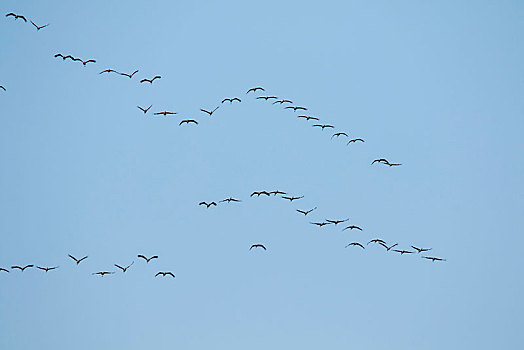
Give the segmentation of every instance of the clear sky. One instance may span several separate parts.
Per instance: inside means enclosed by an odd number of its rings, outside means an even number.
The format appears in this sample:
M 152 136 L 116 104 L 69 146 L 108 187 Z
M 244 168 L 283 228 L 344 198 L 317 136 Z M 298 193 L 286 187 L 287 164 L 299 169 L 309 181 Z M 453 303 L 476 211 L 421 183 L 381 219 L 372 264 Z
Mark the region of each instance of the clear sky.
M 0 266 L 12 271 L 0 273 L 0 349 L 298 349 L 516 349 L 522 346 L 524 240 L 521 226 L 524 192 L 524 140 L 524 4 L 520 1 L 126 1 L 3 0 L 0 4 L 0 83 L 7 91 L 0 90 Z M 253 86 L 264 86 L 266 93 L 291 100 L 336 129 L 322 131 L 290 110 L 245 94 Z M 422 254 L 402 255 L 367 242 L 375 237 L 407 250 L 412 245 L 433 249 L 425 254 L 446 259 L 443 263 L 421 259 Z M 278 190 L 304 198 L 291 202 L 277 196 L 250 198 L 252 190 Z M 199 201 L 218 201 L 231 196 L 243 201 L 209 208 L 198 206 Z M 10 265 L 61 266 L 47 274 L 37 269 L 11 270 Z M 86 65 L 52 57 L 58 53 L 97 61 Z M 308 222 L 339 218 L 349 222 L 318 228 Z M 330 139 L 338 131 L 366 141 L 347 146 L 344 137 Z M 107 68 L 129 73 L 140 70 L 132 79 L 114 74 L 97 74 Z M 373 159 L 383 157 L 402 166 L 370 165 Z M 77 266 L 67 255 L 90 257 Z M 139 84 L 139 79 L 162 75 L 152 84 Z M 199 109 L 221 106 L 210 118 Z M 28 23 L 4 15 L 11 12 L 26 16 Z M 181 119 L 196 119 L 200 124 L 178 126 Z M 153 277 L 159 271 L 172 271 L 177 277 Z M 174 117 L 153 116 L 163 110 L 178 112 Z M 160 256 L 147 264 L 136 254 Z M 219 103 L 224 98 L 237 96 L 242 103 Z M 135 262 L 124 275 L 113 264 L 127 265 Z M 91 274 L 103 270 L 117 272 L 103 278 Z M 306 217 L 294 210 L 318 208 Z M 265 245 L 267 251 L 248 248 L 257 242 Z M 146 116 L 135 106 L 153 106 Z M 366 249 L 345 246 L 351 242 L 362 242 Z M 38 31 L 29 22 L 51 25 Z M 364 230 L 341 230 L 350 223 Z

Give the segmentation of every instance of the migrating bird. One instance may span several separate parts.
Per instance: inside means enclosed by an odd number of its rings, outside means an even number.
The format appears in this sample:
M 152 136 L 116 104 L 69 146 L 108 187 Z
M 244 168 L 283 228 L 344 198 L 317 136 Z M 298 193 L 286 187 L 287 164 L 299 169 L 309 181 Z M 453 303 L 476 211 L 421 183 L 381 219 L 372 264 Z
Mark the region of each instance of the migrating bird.
M 187 124 L 192 123 L 196 124 L 197 126 L 198 124 L 199 123 L 195 120 L 191 119 L 184 119 L 186 120 L 182 120 L 179 124 L 179 126 L 185 123 Z
M 310 222 L 310 224 L 313 224 L 318 226 L 321 227 L 325 225 L 331 224 L 327 222 Z
M 401 255 L 406 254 L 410 254 L 415 253 L 411 251 L 401 250 L 394 249 L 392 250 L 401 254 Z
M 248 250 L 250 250 L 254 248 L 261 248 L 265 250 L 267 250 L 265 246 L 261 244 L 254 244 L 252 245 L 251 245 L 250 249 Z
M 256 92 L 258 90 L 265 91 L 265 89 L 261 87 L 255 87 L 250 89 L 245 93 L 248 94 L 250 92 Z
M 346 248 L 350 246 L 358 246 L 362 248 L 363 249 L 365 249 L 365 247 L 361 244 L 357 242 L 354 242 L 350 243 L 344 247 Z
M 300 116 L 297 116 L 297 118 L 303 118 L 307 120 L 307 121 L 312 120 L 317 120 L 318 122 L 319 118 L 311 116 L 302 115 L 298 115 Z
M 287 193 L 277 190 L 273 191 L 271 191 L 270 194 L 273 194 L 275 196 L 278 194 L 285 194 Z
M 388 247 L 385 243 L 383 243 L 379 242 L 379 244 L 385 248 L 386 248 L 387 251 L 389 251 L 393 248 L 399 244 L 397 243 L 393 245 Z
M 78 259 L 73 256 L 69 254 L 68 255 L 69 257 L 75 261 L 77 265 L 82 261 L 83 261 L 83 260 L 88 258 L 88 256 L 86 256 L 82 257 L 84 258 Z
M 140 82 L 140 83 L 149 82 L 151 85 L 155 79 L 159 79 L 162 77 L 158 75 L 156 76 L 151 79 L 142 79 Z
M 7 17 L 11 16 L 15 18 L 16 21 L 19 17 L 20 18 L 26 22 L 27 22 L 26 18 L 22 15 L 18 15 L 13 13 L 10 13 L 6 14 L 6 16 Z
M 351 143 L 357 142 L 357 141 L 361 142 L 365 142 L 364 140 L 360 138 L 356 138 L 356 139 L 349 140 L 347 144 L 348 145 Z
M 223 99 L 221 103 L 223 103 L 227 101 L 231 102 L 230 103 L 230 104 L 234 101 L 242 102 L 241 101 L 239 98 L 235 97 L 233 98 L 227 98 Z
M 267 101 L 269 99 L 277 99 L 277 97 L 275 96 L 260 96 L 255 99 L 265 99 Z
M 278 100 L 272 103 L 274 104 L 279 103 L 279 104 L 288 103 L 294 103 L 290 100 L 284 99 L 280 100 Z
M 337 225 L 337 224 L 345 222 L 349 220 L 349 217 L 348 219 L 342 220 L 332 220 L 326 219 L 326 222 L 331 223 L 335 224 L 333 225 Z
M 138 72 L 140 71 L 138 70 L 136 70 L 131 74 L 119 72 L 117 72 L 118 74 L 129 77 L 130 78 L 131 78 Z
M 333 125 L 325 124 L 316 124 L 312 126 L 315 127 L 321 127 L 323 131 L 326 128 L 334 128 L 334 126 Z
M 381 158 L 380 159 L 376 159 L 370 164 L 374 164 L 376 162 L 387 165 L 392 166 L 399 166 L 403 164 L 399 163 L 390 163 L 387 159 Z
M 30 21 L 31 23 L 36 29 L 38 32 L 41 28 L 42 29 L 48 26 L 50 24 L 48 24 L 41 26 L 36 25 L 33 21 Z
M 38 270 L 39 269 L 45 271 L 46 273 L 51 270 L 57 269 L 60 266 L 50 267 L 42 267 L 36 266 Z
M 386 244 L 386 242 L 382 240 L 377 238 L 378 239 L 374 239 L 368 242 L 367 245 L 369 245 L 371 243 L 379 243 Z
M 303 198 L 305 196 L 295 197 L 281 196 L 281 198 L 290 200 L 290 202 L 294 201 L 295 200 Z
M 116 71 L 117 70 L 110 69 L 106 69 L 102 71 L 98 74 L 109 73 L 113 72 L 115 73 L 122 74 Z
M 164 111 L 160 111 L 162 112 L 157 112 L 153 114 L 156 115 L 162 115 L 166 116 L 169 115 L 173 115 L 177 114 L 176 112 Z
M 29 264 L 31 265 L 27 265 L 23 267 L 17 265 L 11 266 L 11 269 L 19 269 L 23 272 L 24 270 L 28 268 L 31 268 L 35 265 Z
M 123 267 L 117 264 L 114 264 L 114 266 L 115 266 L 120 269 L 121 269 L 124 274 L 126 272 L 128 268 L 134 264 L 134 260 L 131 264 L 126 267 Z
M 1 268 L 0 266 L 0 271 L 3 271 L 9 273 L 11 272 L 5 268 Z
M 159 257 L 156 255 L 152 256 L 149 258 L 148 258 L 145 256 L 140 254 L 136 256 L 139 258 L 143 258 L 148 264 L 152 259 L 156 259 Z
M 410 246 L 417 251 L 417 253 L 425 252 L 430 250 L 433 248 L 419 248 L 414 246 Z
M 270 196 L 270 193 L 266 191 L 262 191 L 258 192 L 259 191 L 253 191 L 255 192 L 251 193 L 250 197 L 254 197 L 252 196 L 257 195 L 257 197 L 258 197 L 263 194 L 269 196 Z
M 306 216 L 311 212 L 315 210 L 316 209 L 318 208 L 316 207 L 312 208 L 314 209 L 306 210 L 302 210 L 296 209 L 296 211 L 305 215 Z
M 283 109 L 293 109 L 295 113 L 298 110 L 307 110 L 307 108 L 298 106 L 287 106 Z
M 212 205 L 217 206 L 217 205 L 214 201 L 209 203 L 208 203 L 204 201 L 203 201 L 198 204 L 200 205 L 204 205 L 208 208 Z
M 223 200 L 219 201 L 222 202 L 229 202 L 227 203 L 234 202 L 240 202 L 242 201 L 237 199 L 230 197 L 228 198 L 227 198 Z
M 152 106 L 151 104 L 149 107 L 145 109 L 139 106 L 136 107 L 138 108 L 145 114 L 147 113 Z
M 354 230 L 352 229 L 356 229 L 361 231 L 363 230 L 359 227 L 355 225 L 350 225 L 343 229 L 343 231 L 347 229 Z
M 212 115 L 219 107 L 218 105 L 216 108 L 211 111 L 206 110 L 204 109 L 200 109 L 201 111 L 206 113 L 210 116 L 212 116 Z
M 156 277 L 160 275 L 162 275 L 164 278 L 166 275 L 173 276 L 171 277 L 175 278 L 175 275 L 171 272 L 157 272 L 159 273 L 155 274 L 155 278 Z
M 333 134 L 331 138 L 332 139 L 334 138 L 332 137 L 336 137 L 338 138 L 339 136 L 343 136 L 350 137 L 346 134 L 348 133 L 342 132 L 338 132 L 334 134 Z
M 99 271 L 101 272 L 91 273 L 94 275 L 100 275 L 102 277 L 107 274 L 113 274 L 116 272 L 103 271 Z
M 423 256 L 422 258 L 434 261 L 446 261 L 446 259 L 439 258 L 437 257 Z
M 96 60 L 92 59 L 88 59 L 90 60 L 82 61 L 81 59 L 81 61 L 84 66 L 86 66 L 87 63 L 96 63 Z

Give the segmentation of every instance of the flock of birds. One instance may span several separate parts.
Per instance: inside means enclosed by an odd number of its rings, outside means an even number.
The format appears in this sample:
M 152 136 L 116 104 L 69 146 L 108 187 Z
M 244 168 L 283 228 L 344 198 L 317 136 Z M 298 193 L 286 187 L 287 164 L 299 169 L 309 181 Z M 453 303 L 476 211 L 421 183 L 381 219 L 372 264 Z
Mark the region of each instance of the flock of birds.
M 322 123 L 318 117 L 305 114 L 308 108 L 303 106 L 294 105 L 294 101 L 272 95 L 261 95 L 266 91 L 261 85 L 247 90 L 245 95 L 254 95 L 256 100 L 264 100 L 280 106 L 285 105 L 284 110 L 300 111 L 296 118 L 317 122 L 311 126 L 322 129 L 335 129 L 334 125 Z M 413 245 L 409 245 L 412 250 L 406 249 L 392 249 L 398 247 L 398 243 L 390 245 L 382 239 L 376 237 L 365 244 L 358 242 L 350 242 L 344 248 L 357 247 L 364 249 L 371 244 L 382 246 L 387 252 L 391 251 L 401 254 L 399 255 L 427 253 L 432 248 L 423 248 Z M 290 202 L 302 199 L 305 196 L 292 196 L 280 190 L 264 191 L 251 192 L 250 197 L 271 196 L 277 196 Z M 74 62 L 80 62 L 84 66 L 90 63 L 94 64 L 98 62 L 94 59 L 81 59 L 68 54 L 56 53 L 54 57 L 63 61 L 70 60 Z M 346 219 L 327 219 L 319 221 L 310 221 L 311 224 L 320 228 L 328 225 L 337 226 L 350 220 Z M 139 72 L 138 68 L 131 73 L 120 72 L 110 67 L 99 72 L 99 75 L 113 74 L 131 79 Z M 223 203 L 242 202 L 242 200 L 230 197 L 217 201 L 202 201 L 197 205 L 209 208 Z M 13 265 L 10 269 L 23 271 L 34 267 L 47 273 L 48 272 L 59 268 L 59 266 L 36 266 L 31 264 L 23 266 Z M 331 139 L 342 137 L 347 139 L 347 145 L 354 143 L 365 143 L 364 138 L 350 138 L 347 132 L 339 131 L 332 134 Z M 393 167 L 401 166 L 401 163 L 393 163 L 384 158 L 377 158 L 372 161 L 371 166 L 376 163 Z M 239 97 L 229 97 L 221 100 L 221 104 L 227 103 L 231 105 L 243 102 Z M 143 78 L 139 80 L 140 84 L 148 83 L 152 85 L 155 81 L 161 79 L 161 75 L 156 75 L 150 78 Z M 200 108 L 200 111 L 210 117 L 221 107 L 219 105 L 212 109 Z M 16 20 L 20 19 L 27 24 L 26 16 L 13 13 L 9 13 L 5 16 Z M 153 115 L 174 116 L 179 113 L 171 111 L 161 110 L 153 113 Z M 294 209 L 306 217 L 318 208 L 314 207 L 310 209 Z M 189 124 L 199 125 L 198 121 L 194 119 L 182 119 L 178 125 Z M 427 255 L 421 255 L 423 259 L 434 261 L 447 261 L 443 258 Z M 350 230 L 364 231 L 360 226 L 352 224 L 345 227 L 341 231 Z M 134 261 L 129 265 L 125 266 L 116 264 L 113 265 L 124 273 L 133 265 Z M 158 271 L 155 276 L 167 276 L 176 277 L 171 271 Z M 257 243 L 250 245 L 249 251 L 255 248 L 267 250 L 264 244 Z M 146 116 L 153 106 L 149 105 L 148 107 L 136 106 Z M 77 265 L 89 257 L 86 256 L 78 259 L 72 255 L 68 255 Z M 156 255 L 149 257 L 137 255 L 147 263 L 154 259 L 159 259 Z M 102 276 L 116 273 L 114 271 L 99 271 L 92 274 Z M 49 26 L 49 24 L 39 26 L 32 21 L 29 21 L 38 31 Z M 0 267 L 0 272 L 10 273 L 8 268 Z M 0 90 L 7 91 L 5 87 L 0 84 Z

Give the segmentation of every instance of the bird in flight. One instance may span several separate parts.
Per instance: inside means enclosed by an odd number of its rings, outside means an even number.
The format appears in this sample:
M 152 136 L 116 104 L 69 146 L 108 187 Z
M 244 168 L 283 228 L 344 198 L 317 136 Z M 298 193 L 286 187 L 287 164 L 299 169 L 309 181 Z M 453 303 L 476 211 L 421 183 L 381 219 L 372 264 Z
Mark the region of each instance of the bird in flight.
M 227 203 L 234 202 L 240 202 L 242 201 L 237 199 L 230 197 L 228 198 L 227 198 L 223 200 L 219 201 L 222 202 L 229 202 Z
M 298 110 L 307 110 L 307 108 L 298 106 L 287 106 L 283 109 L 293 109 L 295 113 Z
M 145 109 L 139 106 L 136 107 L 138 108 L 145 114 L 147 113 L 152 106 L 151 104 L 149 107 Z
M 358 246 L 362 248 L 363 249 L 365 249 L 365 247 L 361 244 L 357 242 L 354 242 L 350 243 L 344 247 L 346 248 L 350 246 Z
M 374 239 L 368 242 L 367 245 L 369 245 L 371 243 L 377 243 L 386 244 L 386 242 L 382 240 L 377 238 L 378 239 Z
M 0 89 L 4 89 L 2 90 L 6 91 L 6 88 L 4 86 L 0 86 Z
M 295 200 L 303 198 L 305 196 L 295 197 L 281 196 L 281 198 L 290 200 L 290 202 L 294 201 Z
M 210 116 L 212 116 L 212 115 L 219 107 L 218 105 L 216 108 L 211 111 L 206 110 L 204 109 L 200 109 L 201 111 L 206 113 Z
M 131 78 L 140 70 L 136 70 L 131 74 L 126 73 L 118 72 L 118 74 L 129 77 L 130 78 Z
M 272 103 L 274 104 L 279 103 L 279 104 L 288 103 L 294 103 L 290 100 L 284 99 L 280 100 L 278 100 Z
M 112 69 L 106 69 L 98 73 L 101 74 L 106 73 L 110 73 L 112 72 L 120 74 L 120 73 Z
M 284 194 L 284 195 L 287 193 L 277 190 L 269 192 L 275 196 L 278 194 Z
M 26 18 L 22 15 L 18 15 L 13 13 L 10 13 L 6 14 L 6 16 L 7 17 L 11 16 L 15 18 L 16 21 L 19 17 L 20 18 L 26 22 L 27 22 Z
M 159 257 L 156 255 L 152 256 L 149 258 L 148 258 L 145 256 L 140 254 L 136 256 L 139 258 L 140 258 L 144 259 L 148 264 L 152 259 L 156 259 Z
M 83 261 L 83 260 L 88 258 L 88 256 L 84 256 L 83 258 L 79 259 L 78 259 L 75 257 L 69 254 L 68 255 L 69 257 L 75 261 L 77 265 L 82 261 Z
M 399 244 L 397 243 L 393 245 L 388 247 L 385 243 L 379 242 L 379 244 L 385 248 L 386 248 L 387 251 L 389 251 L 393 248 Z
M 234 101 L 242 102 L 241 101 L 239 98 L 235 97 L 233 98 L 227 98 L 223 99 L 221 103 L 223 103 L 227 101 L 231 102 L 230 103 L 230 104 Z
M 332 137 L 336 137 L 338 138 L 340 136 L 344 136 L 348 137 L 347 133 L 343 132 L 338 132 L 334 134 L 333 134 L 331 138 L 332 139 L 334 138 Z
M 113 274 L 116 272 L 102 271 L 98 271 L 100 272 L 92 273 L 94 275 L 100 275 L 102 277 L 107 274 Z
M 114 266 L 122 270 L 123 273 L 125 273 L 129 267 L 133 265 L 134 264 L 134 260 L 131 264 L 126 267 L 121 266 L 117 264 L 114 264 Z
M 162 112 L 157 112 L 153 114 L 156 115 L 162 115 L 166 116 L 169 115 L 173 115 L 177 114 L 176 112 L 164 111 L 160 111 Z
M 318 122 L 319 118 L 311 116 L 304 115 L 300 115 L 296 117 L 299 118 L 303 118 L 307 120 L 307 121 L 312 120 L 317 120 Z
M 50 24 L 48 24 L 41 26 L 36 25 L 33 21 L 30 21 L 31 23 L 36 29 L 38 32 L 41 28 L 42 29 L 48 26 Z
M 0 266 L 0 271 L 3 271 L 9 273 L 11 272 L 7 269 L 5 268 L 1 268 Z
M 277 97 L 275 96 L 260 96 L 255 99 L 265 99 L 266 101 L 270 99 L 277 99 Z
M 179 124 L 179 126 L 185 123 L 187 124 L 192 123 L 196 124 L 197 126 L 198 124 L 199 123 L 195 120 L 191 119 L 184 119 L 186 120 L 182 120 Z
M 253 191 L 255 192 L 251 193 L 250 197 L 254 197 L 252 196 L 257 195 L 257 197 L 258 197 L 263 194 L 267 196 L 270 196 L 270 193 L 266 191 Z
M 406 254 L 410 254 L 415 253 L 411 251 L 401 250 L 394 249 L 392 250 L 401 254 L 401 255 Z
M 250 250 L 254 248 L 261 248 L 265 250 L 267 250 L 265 246 L 261 244 L 254 244 L 252 245 L 251 245 L 250 249 L 248 250 Z
M 310 222 L 310 224 L 313 224 L 318 226 L 321 227 L 325 225 L 329 225 L 331 223 L 325 222 Z
M 88 62 L 89 63 L 96 63 L 96 60 L 92 59 L 90 59 L 85 61 L 81 60 L 80 60 L 84 66 L 86 66 Z
M 326 219 L 326 222 L 331 223 L 333 223 L 335 225 L 339 225 L 337 224 L 345 222 L 349 220 L 349 217 L 348 219 L 342 220 L 332 220 Z
M 72 59 L 72 56 L 68 55 L 69 56 L 64 56 L 60 53 L 58 53 L 54 55 L 54 58 L 58 58 L 59 57 L 63 59 L 64 61 L 66 57 L 71 57 Z
M 47 272 L 58 268 L 60 266 L 50 267 L 42 267 L 36 266 L 38 270 L 39 269 L 45 271 L 47 274 Z
M 427 252 L 425 251 L 429 251 L 433 248 L 419 248 L 414 246 L 410 246 L 418 252 L 416 253 Z
M 265 91 L 265 89 L 261 87 L 255 87 L 250 89 L 245 93 L 248 94 L 250 92 L 256 92 L 258 90 Z
M 140 82 L 140 83 L 149 82 L 151 85 L 155 79 L 159 79 L 162 77 L 158 75 L 156 76 L 151 79 L 142 79 Z
M 351 143 L 358 142 L 356 141 L 361 142 L 365 142 L 364 140 L 360 138 L 356 138 L 356 139 L 349 140 L 347 144 L 348 145 Z
M 174 279 L 175 277 L 175 275 L 171 272 L 167 271 L 169 272 L 157 272 L 159 273 L 155 274 L 155 278 L 156 277 L 160 275 L 164 277 L 167 276 L 165 275 L 172 276 Z
M 446 261 L 446 259 L 436 257 L 424 256 L 422 258 L 434 261 Z
M 334 128 L 334 126 L 327 124 L 316 124 L 312 126 L 315 127 L 321 127 L 323 131 L 326 128 Z
M 361 231 L 363 230 L 359 227 L 355 225 L 350 225 L 343 229 L 343 231 L 347 229 L 354 230 L 352 229 L 356 229 Z
M 316 207 L 313 208 L 309 210 L 304 210 L 296 209 L 296 211 L 305 215 L 306 216 L 310 213 L 316 209 L 318 208 Z
M 11 269 L 18 269 L 22 271 L 22 273 L 25 269 L 30 268 L 31 268 L 35 265 L 29 264 L 31 265 L 27 265 L 23 267 L 17 265 L 11 266 Z
M 387 165 L 392 166 L 399 166 L 403 164 L 399 163 L 390 163 L 387 159 L 381 158 L 380 159 L 376 159 L 370 164 L 374 164 L 376 162 Z
M 198 204 L 200 205 L 204 205 L 208 208 L 212 205 L 216 206 L 217 205 L 214 201 L 209 203 L 208 203 L 204 201 L 203 201 Z

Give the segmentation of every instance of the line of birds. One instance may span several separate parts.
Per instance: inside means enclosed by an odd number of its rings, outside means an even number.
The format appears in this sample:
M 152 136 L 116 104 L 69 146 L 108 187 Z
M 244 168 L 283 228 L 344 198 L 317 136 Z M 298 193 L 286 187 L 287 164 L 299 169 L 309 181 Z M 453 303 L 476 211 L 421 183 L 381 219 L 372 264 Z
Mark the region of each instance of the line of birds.
M 15 21 L 19 19 L 22 19 L 26 24 L 27 22 L 27 20 L 25 16 L 16 14 L 11 12 L 5 15 L 7 17 L 13 17 Z M 36 29 L 38 31 L 48 26 L 50 25 L 48 24 L 40 26 L 36 25 L 31 19 L 30 22 Z

